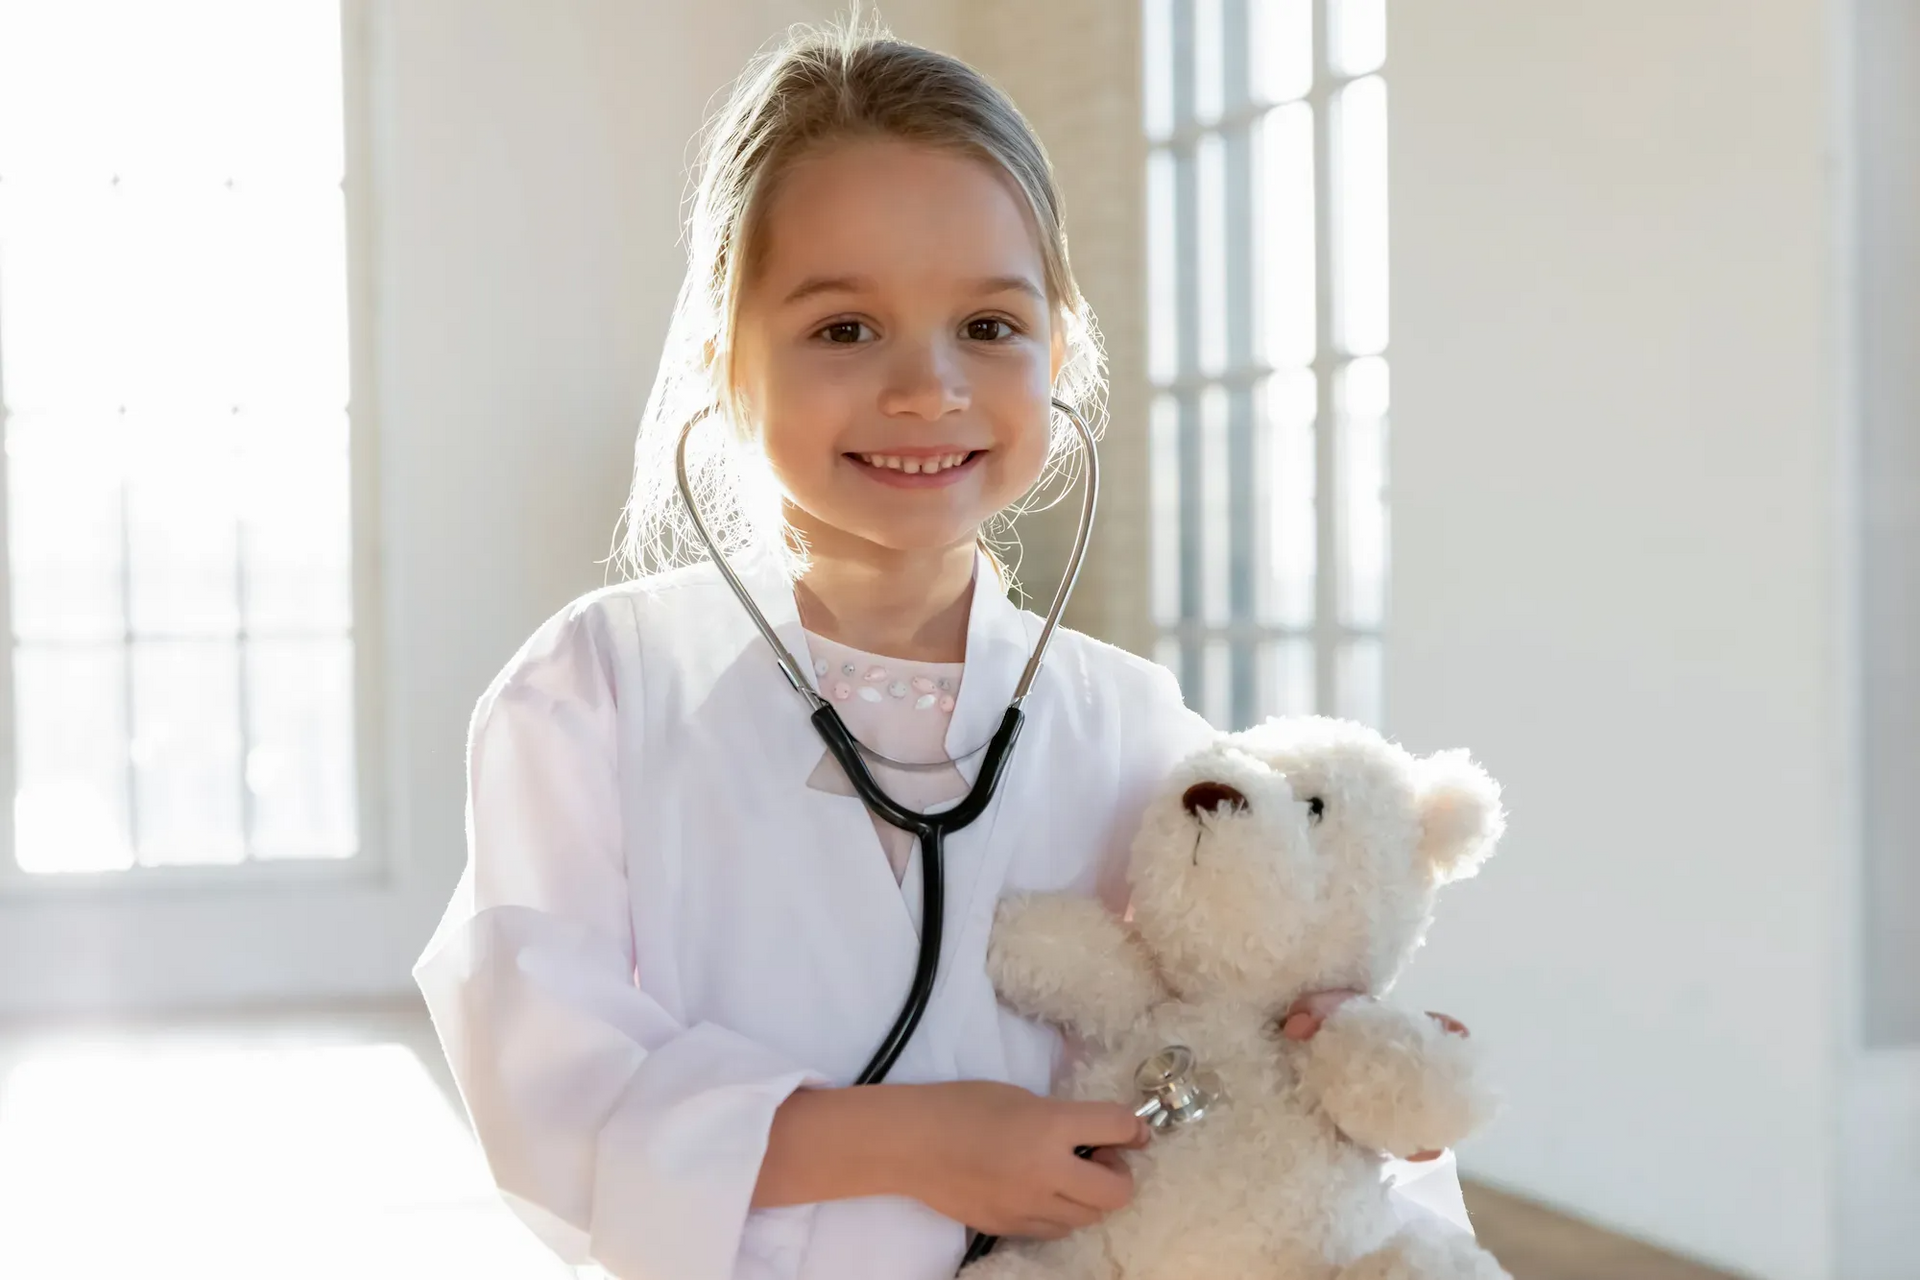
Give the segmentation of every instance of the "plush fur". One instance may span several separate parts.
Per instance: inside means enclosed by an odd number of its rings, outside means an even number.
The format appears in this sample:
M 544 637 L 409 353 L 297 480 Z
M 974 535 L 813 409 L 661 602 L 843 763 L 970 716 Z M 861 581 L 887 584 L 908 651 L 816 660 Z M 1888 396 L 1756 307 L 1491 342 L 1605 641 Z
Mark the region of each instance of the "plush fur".
M 988 963 L 1000 996 L 1018 1012 L 1056 1024 L 1085 1043 L 1071 1095 L 1132 1103 L 1135 1066 L 1168 1043 L 1184 1043 L 1225 1084 L 1226 1105 L 1190 1127 L 1159 1133 L 1145 1150 L 1126 1153 L 1137 1184 L 1133 1203 L 1096 1226 L 1054 1242 L 1008 1242 L 966 1273 L 973 1280 L 1213 1280 L 1503 1280 L 1507 1273 L 1469 1237 L 1428 1226 L 1401 1228 L 1381 1176 L 1382 1152 L 1403 1156 L 1454 1145 L 1486 1120 L 1495 1102 L 1478 1078 L 1472 1044 L 1424 1014 L 1380 1002 L 1425 936 L 1439 886 L 1477 871 L 1504 829 L 1498 786 L 1461 752 L 1418 759 L 1357 723 L 1294 717 L 1222 737 L 1180 765 L 1148 808 L 1130 854 L 1133 914 L 1125 924 L 1088 899 L 1036 896 L 1002 903 Z M 1283 1038 L 1276 1023 L 1299 995 L 1346 987 L 1375 996 L 1343 1005 L 1308 1042 Z M 1187 806 L 1188 788 L 1210 782 L 1234 788 L 1246 803 Z

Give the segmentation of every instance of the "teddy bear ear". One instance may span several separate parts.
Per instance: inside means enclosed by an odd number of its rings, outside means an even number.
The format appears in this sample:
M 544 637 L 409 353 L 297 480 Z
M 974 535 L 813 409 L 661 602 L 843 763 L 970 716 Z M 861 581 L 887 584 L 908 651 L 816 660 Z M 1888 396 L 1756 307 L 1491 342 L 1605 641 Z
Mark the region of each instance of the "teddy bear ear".
M 1437 753 L 1420 761 L 1419 802 L 1422 831 L 1420 853 L 1432 869 L 1437 882 L 1444 883 L 1472 876 L 1492 853 L 1506 826 L 1499 785 L 1462 750 Z

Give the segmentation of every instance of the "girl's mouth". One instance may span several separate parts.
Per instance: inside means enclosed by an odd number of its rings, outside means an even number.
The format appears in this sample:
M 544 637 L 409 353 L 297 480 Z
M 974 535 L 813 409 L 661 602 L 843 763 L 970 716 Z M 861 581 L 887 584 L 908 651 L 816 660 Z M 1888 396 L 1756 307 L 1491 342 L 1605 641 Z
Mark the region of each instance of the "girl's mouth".
M 866 475 L 877 482 L 900 488 L 943 487 L 957 482 L 977 467 L 988 451 L 956 449 L 935 452 L 919 451 L 911 454 L 853 453 L 843 455 Z

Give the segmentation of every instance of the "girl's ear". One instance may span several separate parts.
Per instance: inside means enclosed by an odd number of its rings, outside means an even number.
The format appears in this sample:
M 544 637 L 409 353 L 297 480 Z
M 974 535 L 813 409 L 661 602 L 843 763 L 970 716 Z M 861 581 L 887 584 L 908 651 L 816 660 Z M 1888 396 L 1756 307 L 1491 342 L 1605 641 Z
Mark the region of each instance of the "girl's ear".
M 1418 801 L 1421 818 L 1420 854 L 1439 884 L 1475 875 L 1504 832 L 1505 820 L 1499 785 L 1462 750 L 1439 753 L 1419 761 Z
M 1050 355 L 1051 361 L 1049 387 L 1057 386 L 1059 377 L 1067 356 L 1067 347 L 1063 317 L 1057 310 L 1054 314 L 1051 329 Z

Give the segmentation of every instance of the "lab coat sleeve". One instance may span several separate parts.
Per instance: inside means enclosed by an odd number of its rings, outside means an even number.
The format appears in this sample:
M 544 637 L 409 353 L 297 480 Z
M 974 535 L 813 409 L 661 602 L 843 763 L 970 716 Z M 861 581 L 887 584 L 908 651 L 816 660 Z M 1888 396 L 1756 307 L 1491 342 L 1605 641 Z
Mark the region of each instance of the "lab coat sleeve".
M 1182 758 L 1205 745 L 1215 731 L 1204 718 L 1186 706 L 1176 679 L 1164 667 L 1152 667 L 1152 691 L 1142 703 L 1153 709 L 1139 750 L 1131 753 L 1136 763 L 1123 805 L 1132 820 L 1121 824 L 1122 839 L 1128 841 L 1154 789 Z M 1437 1220 L 1454 1230 L 1474 1234 L 1460 1187 L 1456 1157 L 1450 1149 L 1434 1160 L 1415 1162 L 1389 1157 L 1381 1170 L 1396 1213 L 1402 1224 Z M 1110 865 L 1116 868 L 1111 877 L 1103 877 L 1102 896 L 1124 903 L 1124 847 L 1117 846 Z
M 774 1111 L 796 1087 L 827 1082 L 738 1034 L 711 1024 L 683 1027 L 647 992 L 636 972 L 629 895 L 648 888 L 630 883 L 625 870 L 613 680 L 605 618 L 576 610 L 561 614 L 537 633 L 479 701 L 468 738 L 467 864 L 443 920 L 414 972 L 495 1181 L 514 1211 L 569 1263 L 594 1263 L 624 1280 L 724 1280 L 791 1275 L 804 1242 L 805 1209 L 749 1210 Z

